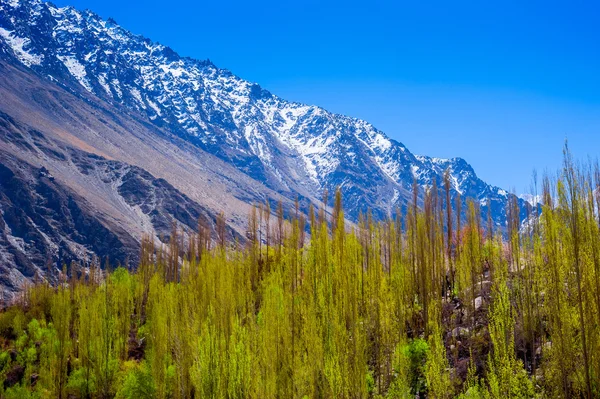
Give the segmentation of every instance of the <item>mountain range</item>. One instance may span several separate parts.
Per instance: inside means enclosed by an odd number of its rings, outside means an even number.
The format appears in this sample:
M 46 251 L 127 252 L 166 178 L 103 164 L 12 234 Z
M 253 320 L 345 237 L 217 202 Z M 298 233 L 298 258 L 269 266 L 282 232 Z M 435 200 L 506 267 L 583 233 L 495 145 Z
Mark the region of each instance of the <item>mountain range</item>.
M 225 213 L 231 239 L 244 240 L 245 221 L 252 203 L 282 201 L 285 211 L 291 210 L 297 197 L 304 213 L 312 203 L 318 205 L 324 192 L 342 191 L 347 219 L 354 221 L 368 208 L 377 220 L 407 209 L 415 180 L 421 195 L 435 184 L 441 188 L 444 171 L 450 170 L 452 198 L 472 199 L 479 203 L 483 216 L 490 212 L 495 225 L 502 229 L 506 224 L 506 208 L 513 195 L 478 178 L 472 167 L 462 158 L 442 159 L 412 154 L 405 146 L 363 120 L 333 113 L 320 107 L 288 101 L 207 61 L 183 57 L 168 47 L 127 31 L 111 19 L 106 20 L 93 13 L 37 0 L 0 0 L 0 283 L 6 295 L 13 295 L 27 280 L 74 260 L 86 262 L 97 256 L 114 262 L 135 264 L 139 240 L 145 233 L 167 241 L 174 221 L 185 231 L 195 231 L 199 218 L 214 228 L 217 213 Z M 528 202 L 518 197 L 523 221 L 526 217 Z

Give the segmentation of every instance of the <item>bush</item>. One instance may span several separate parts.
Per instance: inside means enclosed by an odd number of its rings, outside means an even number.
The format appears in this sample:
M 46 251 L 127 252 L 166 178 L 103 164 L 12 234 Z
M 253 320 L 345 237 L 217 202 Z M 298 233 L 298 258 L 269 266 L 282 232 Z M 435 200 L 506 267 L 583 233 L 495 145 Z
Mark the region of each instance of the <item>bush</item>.
M 150 371 L 145 362 L 133 367 L 127 371 L 121 389 L 116 393 L 116 398 L 125 399 L 150 399 L 155 397 L 156 388 Z
M 409 371 L 408 376 L 412 394 L 415 395 L 426 392 L 426 379 L 424 374 L 427 355 L 429 351 L 429 347 L 427 343 L 424 339 L 419 338 L 411 340 L 403 349 L 404 355 L 408 360 Z

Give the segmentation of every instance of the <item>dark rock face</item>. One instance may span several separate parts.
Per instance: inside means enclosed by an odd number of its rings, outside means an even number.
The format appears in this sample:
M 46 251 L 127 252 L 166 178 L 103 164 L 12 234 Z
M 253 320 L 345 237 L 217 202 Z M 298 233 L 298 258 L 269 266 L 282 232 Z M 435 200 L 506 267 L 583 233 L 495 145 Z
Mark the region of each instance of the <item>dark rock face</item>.
M 139 206 L 143 213 L 150 216 L 154 230 L 166 232 L 172 227 L 172 219 L 168 215 L 181 224 L 195 230 L 200 219 L 208 220 L 205 213 L 199 206 L 184 195 L 176 190 L 167 182 L 163 179 L 156 179 L 147 172 L 139 168 L 131 167 L 121 178 L 121 184 L 118 188 L 118 192 L 130 206 Z
M 138 258 L 140 237 L 127 230 L 126 226 L 107 212 L 97 208 L 80 194 L 75 192 L 54 176 L 46 166 L 38 167 L 5 151 L 0 150 L 0 286 L 6 296 L 10 296 L 38 274 L 52 279 L 56 271 L 74 261 L 85 265 L 97 259 L 103 262 L 107 260 L 113 265 L 136 266 Z M 0 133 L 8 140 L 23 150 L 21 154 L 35 159 L 34 154 L 41 153 L 61 163 L 66 163 L 91 186 L 100 187 L 122 203 L 123 211 L 135 212 L 150 223 L 142 231 L 149 234 L 153 233 L 168 241 L 174 222 L 187 233 L 195 230 L 200 219 L 208 227 L 214 226 L 216 217 L 163 179 L 158 179 L 143 169 L 120 162 L 107 160 L 99 156 L 54 143 L 39 131 L 28 129 L 5 115 L 0 115 Z
M 141 168 L 116 161 L 109 161 L 97 156 L 77 151 L 71 150 L 71 160 L 81 172 L 89 176 L 96 175 L 104 183 L 115 187 L 115 191 L 129 207 L 139 209 L 142 214 L 147 216 L 151 223 L 151 229 L 165 240 L 169 239 L 173 223 L 188 231 L 193 231 L 197 229 L 199 221 L 210 227 L 215 225 L 215 216 L 187 196 L 176 189 L 164 179 L 156 178 L 148 172 Z
M 46 272 L 45 267 L 58 268 L 73 261 L 90 261 L 94 255 L 103 259 L 107 258 L 113 264 L 125 264 L 128 258 L 133 261 L 137 258 L 136 242 L 131 235 L 97 215 L 85 200 L 55 180 L 45 168 L 36 168 L 5 153 L 0 153 L 0 268 L 0 284 L 10 291 L 16 291 L 25 280 L 31 280 L 37 272 L 41 276 Z
M 4 387 L 5 389 L 15 385 L 20 382 L 23 378 L 25 374 L 25 367 L 20 365 L 14 365 L 7 373 L 4 382 Z

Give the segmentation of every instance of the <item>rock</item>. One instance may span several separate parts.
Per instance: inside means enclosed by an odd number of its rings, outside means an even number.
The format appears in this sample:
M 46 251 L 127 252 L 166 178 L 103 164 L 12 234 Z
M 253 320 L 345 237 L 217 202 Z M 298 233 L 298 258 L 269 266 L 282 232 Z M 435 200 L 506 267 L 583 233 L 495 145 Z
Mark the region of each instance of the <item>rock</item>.
M 552 342 L 551 341 L 547 341 L 549 342 L 545 342 L 542 346 L 536 348 L 536 355 L 540 356 L 545 351 L 549 350 L 552 346 Z
M 24 367 L 20 365 L 14 365 L 7 373 L 4 382 L 4 387 L 6 388 L 11 387 L 19 383 L 22 379 L 25 373 L 25 367 Z
M 469 358 L 465 358 L 458 360 L 458 361 L 455 366 L 455 375 L 461 380 L 465 380 L 468 373 L 469 363 L 470 362 Z
M 47 168 L 43 167 L 39 170 L 39 177 L 44 177 L 52 181 L 54 180 L 54 176 L 49 172 Z
M 464 336 L 468 335 L 470 331 L 468 328 L 462 327 L 457 327 L 453 329 L 451 333 L 452 337 L 456 338 L 457 337 Z
M 475 298 L 475 310 L 477 310 L 482 306 L 483 302 L 483 297 L 481 296 L 479 296 Z

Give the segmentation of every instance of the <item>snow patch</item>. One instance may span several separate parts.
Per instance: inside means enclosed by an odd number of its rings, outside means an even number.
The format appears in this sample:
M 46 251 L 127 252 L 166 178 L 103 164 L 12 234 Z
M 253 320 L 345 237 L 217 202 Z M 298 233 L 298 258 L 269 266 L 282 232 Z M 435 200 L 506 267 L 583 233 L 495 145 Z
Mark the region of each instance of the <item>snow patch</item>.
M 530 204 L 530 205 L 535 206 L 538 204 L 542 203 L 542 196 L 540 195 L 525 194 L 521 194 L 520 196 L 519 194 L 519 198 L 524 200 Z
M 411 172 L 413 176 L 413 177 L 418 178 L 419 174 L 420 174 L 420 170 L 419 166 L 415 165 L 411 165 Z
M 386 138 L 383 134 L 379 133 L 377 133 L 374 138 L 373 142 L 373 146 L 383 152 L 383 151 L 387 151 L 391 146 L 391 144 L 390 140 Z
M 112 97 L 112 93 L 108 84 L 107 83 L 107 77 L 106 73 L 102 73 L 98 75 L 98 80 L 99 84 L 103 87 L 107 94 Z
M 0 35 L 12 49 L 18 59 L 25 65 L 29 67 L 33 65 L 41 65 L 44 58 L 42 55 L 33 54 L 24 49 L 32 42 L 26 38 L 22 38 L 17 36 L 12 32 L 0 27 Z
M 112 86 L 115 91 L 120 99 L 122 98 L 122 92 L 120 86 L 120 81 L 117 79 L 113 79 L 111 82 L 113 86 Z
M 147 99 L 147 102 L 150 107 L 155 111 L 158 116 L 162 116 L 161 110 L 160 109 L 158 105 L 149 99 Z
M 174 67 L 176 68 L 171 67 L 168 65 L 161 65 L 158 67 L 164 71 L 162 72 L 168 73 L 177 78 L 181 77 L 182 75 L 187 74 L 187 72 L 184 68 L 180 67 Z
M 147 108 L 142 98 L 140 91 L 136 88 L 131 88 L 130 91 L 132 95 L 137 101 L 142 108 L 145 109 Z
M 65 56 L 58 55 L 57 57 L 65 66 L 69 71 L 72 76 L 76 78 L 79 83 L 89 92 L 93 92 L 92 88 L 87 78 L 87 74 L 85 68 L 73 55 Z
M 452 173 L 450 173 L 450 177 L 451 183 L 453 187 L 459 194 L 463 195 L 463 191 L 460 187 L 460 185 L 456 176 Z
M 400 197 L 400 194 L 398 190 L 396 189 L 394 189 L 393 197 L 392 198 L 391 203 L 392 205 L 396 204 L 396 203 Z

